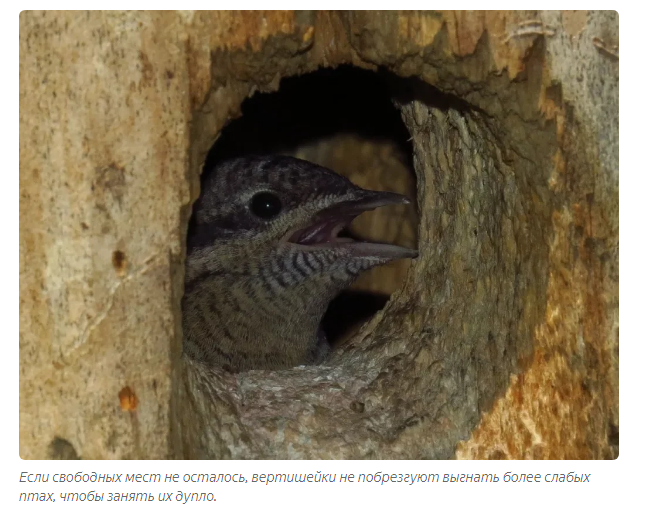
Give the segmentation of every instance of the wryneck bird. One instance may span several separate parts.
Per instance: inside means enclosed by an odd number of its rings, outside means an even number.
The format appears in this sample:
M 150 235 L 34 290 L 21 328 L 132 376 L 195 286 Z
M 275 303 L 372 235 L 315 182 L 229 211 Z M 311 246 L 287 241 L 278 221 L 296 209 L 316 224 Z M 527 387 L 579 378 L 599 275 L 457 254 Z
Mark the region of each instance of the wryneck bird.
M 362 189 L 331 170 L 309 162 L 284 156 L 238 158 L 221 163 L 210 172 L 196 203 L 188 235 L 183 313 L 184 354 L 196 361 L 233 372 L 255 369 L 275 370 L 322 362 L 329 353 L 328 344 L 319 325 L 330 301 L 342 290 L 349 286 L 363 270 L 397 259 L 417 257 L 417 251 L 393 245 L 352 240 L 338 235 L 355 217 L 365 211 L 393 204 L 405 204 L 410 201 L 400 194 Z

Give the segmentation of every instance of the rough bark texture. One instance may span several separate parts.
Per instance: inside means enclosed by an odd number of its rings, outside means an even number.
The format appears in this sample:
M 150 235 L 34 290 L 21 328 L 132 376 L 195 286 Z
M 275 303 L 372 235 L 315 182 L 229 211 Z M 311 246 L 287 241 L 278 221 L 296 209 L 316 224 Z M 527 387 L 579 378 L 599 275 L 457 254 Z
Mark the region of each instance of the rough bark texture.
M 618 456 L 618 23 L 615 12 L 296 12 L 21 13 L 20 47 L 20 453 L 23 458 L 611 458 Z M 420 254 L 386 307 L 324 366 L 232 375 L 205 370 L 181 360 L 180 300 L 183 290 L 184 236 L 205 155 L 222 128 L 238 114 L 242 101 L 256 91 L 276 91 L 282 78 L 343 64 L 393 73 L 393 96 L 412 139 L 419 211 L 418 240 Z

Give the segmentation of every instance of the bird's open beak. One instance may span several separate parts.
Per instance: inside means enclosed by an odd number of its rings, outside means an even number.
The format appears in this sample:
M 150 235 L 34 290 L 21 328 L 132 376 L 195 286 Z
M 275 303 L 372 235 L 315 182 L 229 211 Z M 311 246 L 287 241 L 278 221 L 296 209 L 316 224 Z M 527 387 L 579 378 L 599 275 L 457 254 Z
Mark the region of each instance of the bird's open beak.
M 337 236 L 345 228 L 359 215 L 364 212 L 388 205 L 398 205 L 411 203 L 408 198 L 397 193 L 359 189 L 354 198 L 342 201 L 330 206 L 314 215 L 308 225 L 293 231 L 287 237 L 288 242 L 313 250 L 333 248 L 333 244 L 349 251 L 352 256 L 390 260 L 405 258 L 414 258 L 418 256 L 418 251 L 390 244 L 361 241 Z

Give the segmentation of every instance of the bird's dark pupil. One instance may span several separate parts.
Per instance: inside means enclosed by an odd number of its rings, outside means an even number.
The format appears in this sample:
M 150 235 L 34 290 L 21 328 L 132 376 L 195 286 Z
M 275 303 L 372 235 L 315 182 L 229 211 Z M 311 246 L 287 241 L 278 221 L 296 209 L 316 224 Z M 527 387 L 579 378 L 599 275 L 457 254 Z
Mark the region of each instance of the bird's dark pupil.
M 281 210 L 282 206 L 280 199 L 275 195 L 269 192 L 262 192 L 253 196 L 250 205 L 251 212 L 257 216 L 264 219 L 269 219 L 279 214 Z

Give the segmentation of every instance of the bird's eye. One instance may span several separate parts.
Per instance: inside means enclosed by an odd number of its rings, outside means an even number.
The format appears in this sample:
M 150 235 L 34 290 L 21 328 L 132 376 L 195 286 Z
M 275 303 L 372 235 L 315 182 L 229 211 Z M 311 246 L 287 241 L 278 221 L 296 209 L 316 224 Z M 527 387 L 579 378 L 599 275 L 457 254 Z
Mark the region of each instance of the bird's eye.
M 250 208 L 251 212 L 260 218 L 265 219 L 270 219 L 276 216 L 281 212 L 282 204 L 279 198 L 274 194 L 270 192 L 260 192 L 253 196 L 250 203 Z

